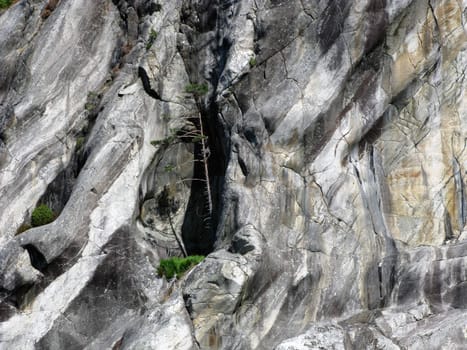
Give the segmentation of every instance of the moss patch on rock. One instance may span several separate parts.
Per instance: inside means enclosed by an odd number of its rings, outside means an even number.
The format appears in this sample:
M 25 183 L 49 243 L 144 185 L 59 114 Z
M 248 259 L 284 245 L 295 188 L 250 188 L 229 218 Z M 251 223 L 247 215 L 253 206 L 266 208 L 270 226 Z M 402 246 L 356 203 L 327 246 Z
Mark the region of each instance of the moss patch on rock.
M 178 278 L 181 277 L 184 273 L 204 260 L 205 257 L 200 255 L 195 255 L 193 256 L 188 256 L 184 258 L 177 257 L 173 257 L 166 259 L 162 259 L 158 268 L 158 273 L 160 277 L 165 276 L 168 280 L 174 277 Z

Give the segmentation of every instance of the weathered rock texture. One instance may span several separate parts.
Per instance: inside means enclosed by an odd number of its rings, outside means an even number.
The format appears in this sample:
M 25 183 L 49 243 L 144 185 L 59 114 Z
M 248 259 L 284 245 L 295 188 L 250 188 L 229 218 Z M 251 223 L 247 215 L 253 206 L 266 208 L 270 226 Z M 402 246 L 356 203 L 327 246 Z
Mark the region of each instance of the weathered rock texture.
M 465 349 L 467 345 L 467 224 L 466 177 L 467 104 L 465 70 L 467 66 L 467 2 L 459 0 L 169 0 L 62 0 L 58 1 L 20 0 L 0 16 L 0 349 Z M 184 253 L 209 255 L 179 281 L 167 281 L 155 274 L 159 259 Z M 23 231 L 35 207 L 44 202 L 58 214 L 53 223 Z

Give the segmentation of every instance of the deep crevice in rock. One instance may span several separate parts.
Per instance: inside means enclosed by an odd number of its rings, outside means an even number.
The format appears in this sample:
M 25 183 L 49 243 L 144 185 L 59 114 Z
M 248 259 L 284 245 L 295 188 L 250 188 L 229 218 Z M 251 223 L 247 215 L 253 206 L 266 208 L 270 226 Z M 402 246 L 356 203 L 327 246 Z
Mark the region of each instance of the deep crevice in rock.
M 207 158 L 208 176 L 208 180 L 206 177 L 203 151 L 201 142 L 195 143 L 194 148 L 194 157 L 193 178 L 189 200 L 182 229 L 182 236 L 188 254 L 197 254 L 208 255 L 213 249 L 216 238 L 216 234 L 221 208 L 221 202 L 226 166 L 227 167 L 225 146 L 220 131 L 224 129 L 221 127 L 217 118 L 217 106 L 213 103 L 208 110 L 201 114 L 201 119 L 203 124 L 207 142 L 209 149 L 209 157 Z M 209 181 L 209 186 L 205 186 L 207 181 Z M 210 191 L 209 197 L 207 191 Z
M 11 317 L 17 312 L 18 304 L 15 293 L 4 289 L 0 287 L 0 322 L 3 322 L 7 320 Z
M 7 291 L 3 289 L 0 289 L 0 322 L 9 318 L 8 315 L 11 316 L 21 309 L 24 302 L 27 298 L 27 294 L 32 287 L 30 284 L 26 284 L 19 287 L 12 291 Z
M 151 87 L 150 80 L 145 69 L 139 66 L 138 71 L 138 75 L 140 78 L 144 89 L 147 94 L 153 98 L 157 100 L 161 100 L 161 98 L 159 94 Z
M 28 244 L 22 248 L 26 249 L 30 257 L 31 265 L 36 269 L 42 272 L 44 271 L 48 264 L 44 256 L 34 245 Z
M 54 213 L 58 216 L 65 206 L 70 197 L 80 170 L 81 160 L 78 154 L 74 153 L 69 163 L 55 178 L 48 186 L 45 192 L 37 203 L 41 203 L 45 204 L 52 209 Z
M 194 143 L 194 155 L 193 180 L 189 200 L 182 229 L 182 236 L 188 254 L 209 254 L 214 248 L 217 228 L 222 207 L 222 195 L 227 165 L 228 146 L 225 128 L 219 118 L 219 108 L 216 101 L 215 93 L 226 64 L 231 44 L 227 37 L 222 37 L 219 24 L 222 20 L 220 12 L 229 10 L 236 3 L 220 4 L 214 6 L 209 2 L 205 1 L 197 4 L 185 3 L 181 15 L 181 22 L 192 30 L 184 30 L 190 49 L 179 48 L 191 81 L 198 82 L 207 78 L 210 83 L 210 94 L 206 96 L 195 96 L 197 108 L 200 115 L 199 121 L 193 120 L 197 130 L 203 129 L 209 154 L 207 161 L 208 176 L 206 176 L 202 142 Z M 197 36 L 214 30 L 216 41 L 210 41 L 211 49 L 215 57 L 215 64 L 205 67 L 202 58 L 197 56 L 206 43 Z M 192 13 L 197 13 L 201 21 L 193 21 Z M 202 73 L 204 69 L 209 76 Z

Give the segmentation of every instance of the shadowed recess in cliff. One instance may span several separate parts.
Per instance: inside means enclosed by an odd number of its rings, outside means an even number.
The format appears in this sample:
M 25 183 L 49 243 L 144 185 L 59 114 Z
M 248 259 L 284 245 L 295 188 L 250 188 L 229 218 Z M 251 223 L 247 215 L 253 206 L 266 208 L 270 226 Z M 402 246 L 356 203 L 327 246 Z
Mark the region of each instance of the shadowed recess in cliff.
M 186 4 L 181 14 L 181 22 L 193 29 L 186 34 L 191 50 L 180 50 L 191 81 L 201 81 L 200 76 L 208 78 L 211 86 L 209 94 L 205 96 L 195 96 L 197 107 L 201 117 L 196 128 L 202 129 L 206 139 L 205 148 L 201 142 L 194 144 L 194 156 L 193 179 L 190 196 L 182 228 L 182 236 L 188 254 L 198 254 L 207 255 L 213 250 L 219 218 L 222 208 L 222 193 L 227 162 L 227 155 L 229 146 L 225 128 L 219 119 L 215 92 L 225 67 L 231 44 L 226 38 L 221 38 L 220 30 L 226 25 L 224 16 L 227 11 L 238 11 L 235 5 L 240 1 L 216 4 L 214 7 L 209 1 L 202 1 L 197 4 Z M 213 62 L 206 61 L 196 54 L 202 53 L 205 43 L 202 38 L 202 34 L 213 30 L 217 40 L 209 41 L 210 49 L 215 58 Z M 199 15 L 200 21 L 194 22 L 189 14 L 194 12 Z M 203 70 L 208 73 L 208 77 L 203 74 Z
M 193 170 L 193 178 L 190 197 L 188 204 L 182 229 L 182 236 L 188 254 L 200 254 L 207 255 L 212 251 L 216 238 L 216 232 L 222 205 L 221 200 L 225 174 L 227 163 L 225 138 L 223 138 L 223 129 L 217 117 L 218 106 L 212 103 L 209 110 L 202 114 L 201 118 L 208 148 L 204 150 L 201 143 L 194 144 L 194 156 L 195 160 Z M 205 159 L 206 156 L 208 175 L 206 176 Z M 209 152 L 206 155 L 202 152 Z M 208 180 L 209 186 L 206 185 Z
M 73 154 L 69 163 L 56 177 L 48 186 L 45 192 L 39 200 L 38 203 L 46 203 L 54 212 L 58 216 L 68 201 L 74 188 L 75 182 L 84 163 L 81 149 L 82 145 L 78 145 L 81 147 Z

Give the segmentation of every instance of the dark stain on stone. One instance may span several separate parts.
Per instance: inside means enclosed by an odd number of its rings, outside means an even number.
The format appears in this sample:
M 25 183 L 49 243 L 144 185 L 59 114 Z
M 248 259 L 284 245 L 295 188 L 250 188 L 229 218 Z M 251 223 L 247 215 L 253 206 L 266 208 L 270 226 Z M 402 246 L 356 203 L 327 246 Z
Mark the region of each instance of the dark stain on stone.
M 305 129 L 303 139 L 305 151 L 305 159 L 306 163 L 311 163 L 325 146 L 332 136 L 339 125 L 341 119 L 346 112 L 351 108 L 348 104 L 342 111 L 342 99 L 337 97 L 330 105 L 329 109 L 325 112 L 321 113 L 314 121 L 312 124 Z
M 467 282 L 465 281 L 460 283 L 456 285 L 447 293 L 446 297 L 446 301 L 450 303 L 451 307 L 459 309 L 463 309 L 467 308 Z
M 319 44 L 321 49 L 324 55 L 328 51 L 343 31 L 345 25 L 345 21 L 350 9 L 351 2 L 344 0 L 337 0 L 329 2 L 325 10 L 323 11 L 321 23 L 319 24 L 318 37 Z
M 148 300 L 143 291 L 141 275 L 148 271 L 141 271 L 141 266 L 145 266 L 147 257 L 142 253 L 133 235 L 128 227 L 123 227 L 115 233 L 110 241 L 102 248 L 108 252 L 100 263 L 92 277 L 87 283 L 77 298 L 70 302 L 45 335 L 36 344 L 36 349 L 82 349 L 89 345 L 90 340 L 94 338 L 115 320 L 128 312 L 141 312 Z M 76 338 L 77 333 L 81 336 Z
M 366 37 L 364 52 L 365 54 L 371 51 L 376 46 L 384 39 L 389 20 L 388 21 L 388 16 L 385 10 L 386 6 L 386 0 L 373 0 L 369 2 L 366 10 L 367 14 L 365 17 L 367 21 L 367 27 L 365 31 L 365 39 Z
M 364 136 L 361 139 L 359 143 L 359 153 L 360 155 L 364 153 L 368 149 L 368 145 L 372 145 L 379 139 L 383 132 L 387 123 L 386 118 L 384 113 L 382 116 L 377 119 L 377 120 Z
M 444 217 L 444 222 L 445 236 L 445 240 L 449 240 L 454 238 L 455 236 L 452 228 L 451 217 L 448 211 L 446 210 Z
M 410 271 L 408 271 L 402 275 L 400 279 L 399 288 L 397 294 L 397 300 L 398 304 L 402 304 L 410 302 L 416 300 L 419 294 L 420 287 L 420 280 L 419 276 L 414 273 Z
M 443 283 L 442 279 L 443 275 L 443 271 L 441 270 L 439 262 L 433 262 L 432 269 L 431 273 L 427 273 L 425 277 L 425 281 L 423 290 L 426 298 L 432 307 L 439 307 L 442 303 L 442 295 L 441 297 Z

